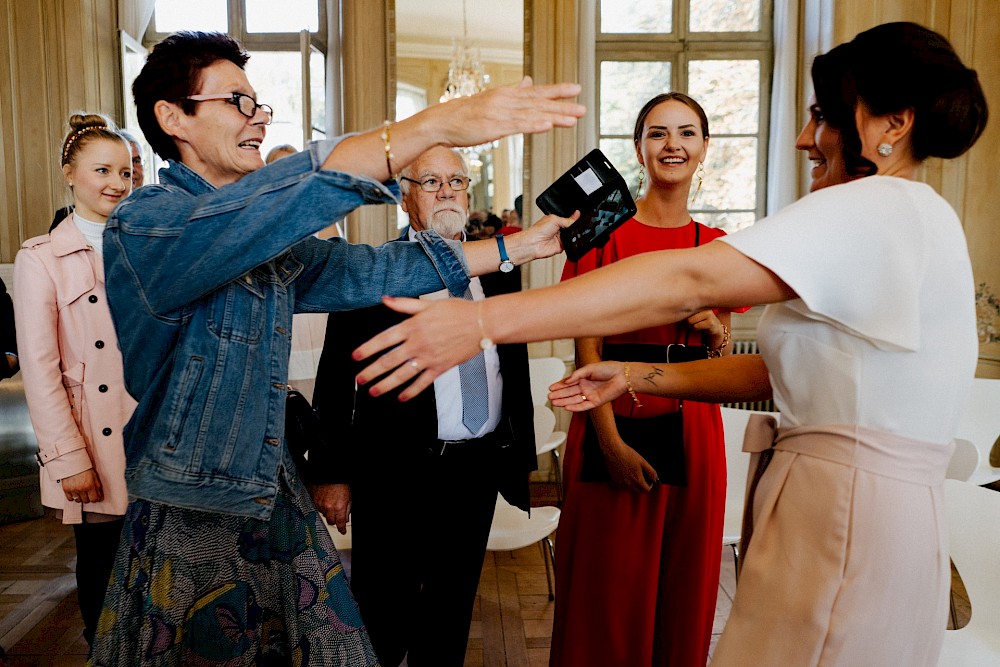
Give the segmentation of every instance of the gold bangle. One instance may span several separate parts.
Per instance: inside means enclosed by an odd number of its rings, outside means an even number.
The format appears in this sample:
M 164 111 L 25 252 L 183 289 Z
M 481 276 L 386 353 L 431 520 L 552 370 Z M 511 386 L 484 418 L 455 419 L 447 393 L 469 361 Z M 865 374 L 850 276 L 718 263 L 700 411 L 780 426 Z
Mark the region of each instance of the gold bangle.
M 385 120 L 383 124 L 383 130 L 380 136 L 384 144 L 384 148 L 387 171 L 390 179 L 396 179 L 398 175 L 393 172 L 391 160 L 394 156 L 391 150 L 390 131 L 393 123 L 389 120 Z
M 483 300 L 477 300 L 477 321 L 481 335 L 480 344 L 479 342 L 480 348 L 484 351 L 494 346 L 495 344 L 491 338 L 486 333 L 483 321 Z
M 708 354 L 708 358 L 717 358 L 721 357 L 724 350 L 729 344 L 731 339 L 731 333 L 729 327 L 723 324 L 724 336 L 723 340 L 720 346 L 716 348 L 709 349 Z
M 627 390 L 634 402 L 635 406 L 641 408 L 643 406 L 639 400 L 631 383 L 629 362 L 624 362 L 624 374 Z

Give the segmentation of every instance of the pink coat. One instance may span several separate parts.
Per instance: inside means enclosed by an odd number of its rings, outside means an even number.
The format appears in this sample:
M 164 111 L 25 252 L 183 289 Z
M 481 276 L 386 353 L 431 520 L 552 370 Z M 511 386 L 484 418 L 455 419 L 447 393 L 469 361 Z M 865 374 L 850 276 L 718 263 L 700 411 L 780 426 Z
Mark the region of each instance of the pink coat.
M 42 504 L 64 510 L 64 523 L 81 523 L 83 511 L 123 516 L 129 501 L 124 476 L 125 460 L 122 431 L 137 404 L 124 388 L 122 359 L 106 298 L 102 258 L 89 246 L 71 218 L 58 225 L 50 234 L 26 240 L 15 259 L 13 293 L 20 361 L 27 404 L 39 446 Z M 96 470 L 103 488 L 104 501 L 84 505 L 66 500 L 58 480 L 92 468 Z

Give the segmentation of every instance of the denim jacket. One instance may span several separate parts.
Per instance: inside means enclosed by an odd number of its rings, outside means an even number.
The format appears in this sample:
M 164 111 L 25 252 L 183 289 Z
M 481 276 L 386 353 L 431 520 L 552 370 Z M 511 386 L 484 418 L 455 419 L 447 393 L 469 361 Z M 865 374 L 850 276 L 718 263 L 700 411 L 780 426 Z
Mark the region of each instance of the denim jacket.
M 245 176 L 235 183 L 216 188 L 182 163 L 172 161 L 160 174 L 161 184 L 143 187 L 121 203 L 107 220 L 104 249 L 107 294 L 124 361 L 126 389 L 139 403 L 125 430 L 128 487 L 130 496 L 197 510 L 269 518 L 282 470 L 294 470 L 283 439 L 286 386 L 293 312 L 334 312 L 373 305 L 384 295 L 413 296 L 447 287 L 455 296 L 464 293 L 470 276 L 460 246 L 433 233 L 422 233 L 416 243 L 392 243 L 378 248 L 350 244 L 341 239 L 320 240 L 310 236 L 359 206 L 394 202 L 396 191 L 370 179 L 319 169 L 337 140 L 314 143 L 308 149 Z

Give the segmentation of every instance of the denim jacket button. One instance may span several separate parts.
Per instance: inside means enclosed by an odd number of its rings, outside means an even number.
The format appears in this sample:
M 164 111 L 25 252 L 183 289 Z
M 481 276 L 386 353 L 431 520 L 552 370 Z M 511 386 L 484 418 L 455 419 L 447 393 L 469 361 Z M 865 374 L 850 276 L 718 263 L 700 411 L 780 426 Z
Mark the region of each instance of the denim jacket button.
M 287 330 L 283 327 L 282 326 L 278 326 L 275 330 L 278 334 L 282 335 L 286 335 L 287 334 Z
M 281 445 L 280 444 L 280 439 L 271 437 L 265 439 L 265 442 L 270 445 L 275 446 Z

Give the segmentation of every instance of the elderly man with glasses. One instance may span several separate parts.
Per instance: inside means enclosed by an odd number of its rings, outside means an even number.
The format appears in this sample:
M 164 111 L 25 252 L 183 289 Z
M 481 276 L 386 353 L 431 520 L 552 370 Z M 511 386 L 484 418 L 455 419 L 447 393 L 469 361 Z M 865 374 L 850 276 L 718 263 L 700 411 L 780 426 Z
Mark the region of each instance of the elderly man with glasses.
M 407 654 L 408 666 L 460 667 L 464 660 L 473 609 L 498 491 L 513 504 L 528 509 L 528 474 L 536 464 L 526 345 L 497 345 L 435 379 L 433 390 L 401 403 L 395 393 L 373 398 L 363 389 L 355 390 L 354 376 L 361 367 L 351 359 L 351 351 L 373 334 L 399 322 L 402 316 L 383 306 L 378 307 L 330 315 L 324 349 L 317 376 L 314 403 L 331 438 L 336 434 L 336 447 L 310 453 L 310 473 L 323 483 L 310 488 L 317 506 L 342 533 L 349 518 L 352 522 L 352 588 L 381 664 L 396 667 Z M 469 205 L 469 177 L 459 152 L 438 146 L 424 153 L 401 174 L 402 207 L 411 221 L 397 241 L 413 240 L 417 233 L 430 229 L 447 239 L 463 240 Z M 520 271 L 505 263 L 499 273 L 472 279 L 464 297 L 474 299 L 520 290 Z M 447 298 L 443 289 L 421 298 Z

